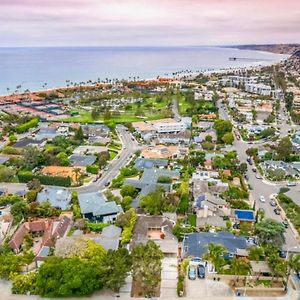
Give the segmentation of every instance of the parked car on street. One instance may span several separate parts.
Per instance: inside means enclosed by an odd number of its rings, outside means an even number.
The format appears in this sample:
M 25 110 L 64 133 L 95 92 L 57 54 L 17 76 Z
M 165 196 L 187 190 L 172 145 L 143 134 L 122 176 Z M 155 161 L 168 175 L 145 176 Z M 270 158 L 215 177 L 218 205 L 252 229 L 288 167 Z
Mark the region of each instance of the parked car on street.
M 282 225 L 283 224 L 285 228 L 288 228 L 288 224 L 289 225 L 287 220 L 286 219 L 282 221 Z
M 198 277 L 202 279 L 206 278 L 205 277 L 205 267 L 201 265 L 198 265 L 197 269 L 198 271 Z
M 188 278 L 191 280 L 195 280 L 197 276 L 196 267 L 194 266 L 189 266 L 188 271 Z
M 288 187 L 292 187 L 297 185 L 297 183 L 295 182 L 288 182 L 287 185 Z
M 274 212 L 276 215 L 280 215 L 281 209 L 280 208 L 276 208 L 275 207 Z
M 272 200 L 271 199 L 270 204 L 271 206 L 275 207 L 277 205 L 276 201 Z
M 265 197 L 264 196 L 260 196 L 259 198 L 260 202 L 265 202 Z

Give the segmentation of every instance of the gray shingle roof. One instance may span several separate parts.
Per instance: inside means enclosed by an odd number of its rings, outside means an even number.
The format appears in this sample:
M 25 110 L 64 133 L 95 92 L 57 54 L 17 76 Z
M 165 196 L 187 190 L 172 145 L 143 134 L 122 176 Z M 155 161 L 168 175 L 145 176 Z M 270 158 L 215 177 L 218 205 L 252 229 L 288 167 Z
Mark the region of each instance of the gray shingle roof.
M 94 155 L 71 155 L 70 158 L 69 158 L 73 166 L 86 166 L 91 165 L 96 161 L 97 157 Z
M 82 214 L 86 214 L 91 213 L 95 216 L 108 215 L 112 214 L 116 214 L 122 211 L 120 207 L 113 201 L 107 201 L 107 200 L 104 194 L 100 192 L 94 192 L 90 193 L 78 194 L 78 199 L 80 207 Z
M 218 232 L 214 233 L 206 232 L 200 232 L 198 233 L 194 233 L 185 235 L 183 243 L 183 252 L 184 256 L 188 256 L 201 257 L 207 252 L 207 248 L 210 243 L 219 244 L 223 245 L 230 253 L 235 253 L 237 249 L 246 249 L 247 245 L 245 237 L 234 236 L 233 234 L 226 232 Z
M 144 170 L 145 168 L 162 167 L 166 167 L 168 164 L 168 160 L 158 160 L 152 159 L 138 158 L 135 162 L 135 167 L 139 170 Z
M 71 199 L 71 194 L 67 189 L 51 187 L 45 187 L 37 196 L 37 200 L 38 202 L 42 202 L 49 201 L 50 204 L 54 207 L 61 208 L 59 209 L 65 210 L 69 208 Z

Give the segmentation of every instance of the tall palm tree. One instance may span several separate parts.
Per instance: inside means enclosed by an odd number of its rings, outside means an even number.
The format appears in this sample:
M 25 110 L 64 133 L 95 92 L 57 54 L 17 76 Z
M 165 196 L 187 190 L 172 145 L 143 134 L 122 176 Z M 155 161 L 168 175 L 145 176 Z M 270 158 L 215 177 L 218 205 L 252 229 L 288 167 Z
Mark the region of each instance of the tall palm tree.
M 226 250 L 224 246 L 219 244 L 210 243 L 208 246 L 208 252 L 204 257 L 206 260 L 213 264 L 216 271 L 218 272 L 224 263 L 224 257 L 223 257 Z
M 75 179 L 77 186 L 79 183 L 79 177 L 81 170 L 80 168 L 74 168 L 73 171 L 75 174 Z
M 237 275 L 237 278 L 235 278 L 235 282 L 239 281 L 239 276 L 242 275 L 248 275 L 249 271 L 250 271 L 250 267 L 249 262 L 242 258 L 236 258 L 236 257 L 232 259 L 230 266 L 231 270 L 234 275 Z

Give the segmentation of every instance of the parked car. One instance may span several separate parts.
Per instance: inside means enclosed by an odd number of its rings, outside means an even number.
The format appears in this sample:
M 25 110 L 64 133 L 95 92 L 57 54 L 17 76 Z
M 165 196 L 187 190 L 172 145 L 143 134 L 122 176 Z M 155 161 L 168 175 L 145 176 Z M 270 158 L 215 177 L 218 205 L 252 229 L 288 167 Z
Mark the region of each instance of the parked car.
M 265 202 L 265 197 L 261 195 L 259 198 L 260 202 Z
M 193 257 L 195 258 L 191 259 L 191 262 L 200 263 L 204 262 L 203 261 L 202 259 L 198 257 Z
M 197 269 L 198 271 L 198 277 L 202 279 L 206 278 L 205 277 L 205 267 L 201 265 L 198 265 Z
M 276 208 L 275 207 L 274 212 L 276 215 L 280 215 L 281 209 L 280 208 Z
M 271 199 L 270 204 L 271 206 L 275 207 L 277 205 L 276 201 L 272 200 Z
M 261 180 L 262 178 L 263 180 L 262 176 L 261 176 L 258 174 L 255 175 L 256 178 Z
M 282 258 L 286 258 L 287 254 L 287 251 L 281 250 L 279 250 L 279 256 Z
M 256 168 L 252 168 L 253 173 L 254 172 L 257 172 L 257 169 Z
M 299 280 L 300 278 L 300 271 L 297 271 L 296 274 L 297 276 Z
M 108 171 L 109 167 L 107 165 L 104 169 L 104 171 Z
M 288 228 L 288 224 L 289 225 L 287 220 L 286 219 L 282 221 L 282 225 L 283 224 L 285 228 Z
M 295 182 L 288 182 L 287 185 L 288 187 L 292 187 L 297 185 L 297 183 Z
M 189 266 L 188 271 L 188 278 L 191 280 L 195 280 L 197 276 L 196 267 L 194 266 Z
M 109 181 L 104 184 L 106 187 L 110 185 L 110 182 Z

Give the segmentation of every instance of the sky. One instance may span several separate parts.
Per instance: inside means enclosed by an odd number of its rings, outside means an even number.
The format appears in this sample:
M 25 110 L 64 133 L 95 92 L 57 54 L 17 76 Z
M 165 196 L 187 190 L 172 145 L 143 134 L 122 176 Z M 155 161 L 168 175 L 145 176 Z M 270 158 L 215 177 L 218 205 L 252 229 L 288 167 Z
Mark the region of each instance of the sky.
M 300 43 L 300 0 L 0 0 L 0 47 L 13 46 L 146 46 L 231 45 L 243 44 L 284 43 Z

